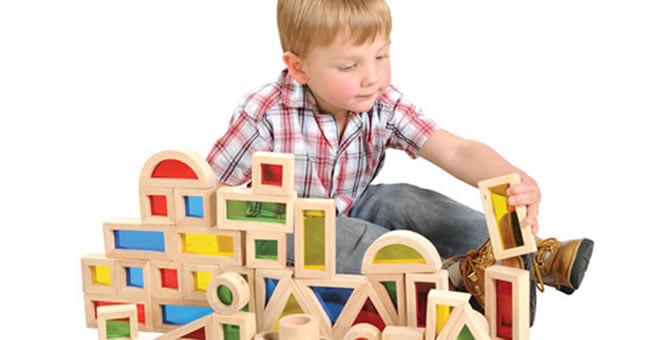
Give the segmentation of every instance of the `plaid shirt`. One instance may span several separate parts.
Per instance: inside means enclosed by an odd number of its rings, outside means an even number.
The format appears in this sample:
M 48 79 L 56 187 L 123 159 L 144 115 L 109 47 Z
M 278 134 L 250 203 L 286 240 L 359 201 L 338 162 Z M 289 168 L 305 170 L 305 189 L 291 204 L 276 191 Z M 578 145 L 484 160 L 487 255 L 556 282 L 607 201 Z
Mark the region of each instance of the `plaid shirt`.
M 242 185 L 251 181 L 252 155 L 258 151 L 270 151 L 295 154 L 295 189 L 300 197 L 335 198 L 338 212 L 347 216 L 354 202 L 366 189 L 382 167 L 387 148 L 405 150 L 413 159 L 426 139 L 438 128 L 433 121 L 423 116 L 419 108 L 403 100 L 401 93 L 391 86 L 377 99 L 370 112 L 352 112 L 340 141 L 336 122 L 333 115 L 319 113 L 314 97 L 308 87 L 299 84 L 284 70 L 277 82 L 266 85 L 248 94 L 232 116 L 227 132 L 216 142 L 206 158 L 219 180 L 228 185 Z

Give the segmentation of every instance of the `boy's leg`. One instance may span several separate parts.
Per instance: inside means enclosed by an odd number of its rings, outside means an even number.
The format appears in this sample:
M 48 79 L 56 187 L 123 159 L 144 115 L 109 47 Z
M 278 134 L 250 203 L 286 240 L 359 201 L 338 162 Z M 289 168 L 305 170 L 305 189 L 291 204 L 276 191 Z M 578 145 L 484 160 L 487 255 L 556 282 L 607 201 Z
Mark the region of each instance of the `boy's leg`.
M 484 214 L 437 192 L 421 188 L 408 184 L 380 184 L 371 186 L 356 202 L 349 215 L 384 227 L 388 230 L 407 229 L 417 232 L 431 241 L 434 245 L 442 258 L 464 254 L 468 251 L 476 248 L 489 237 Z
M 383 234 L 388 231 L 388 229 L 361 219 L 344 216 L 338 216 L 336 219 L 336 273 L 356 274 L 360 273 L 363 256 L 370 245 Z M 294 254 L 294 241 L 293 234 L 287 234 L 287 261 L 289 265 L 294 265 L 295 261 Z

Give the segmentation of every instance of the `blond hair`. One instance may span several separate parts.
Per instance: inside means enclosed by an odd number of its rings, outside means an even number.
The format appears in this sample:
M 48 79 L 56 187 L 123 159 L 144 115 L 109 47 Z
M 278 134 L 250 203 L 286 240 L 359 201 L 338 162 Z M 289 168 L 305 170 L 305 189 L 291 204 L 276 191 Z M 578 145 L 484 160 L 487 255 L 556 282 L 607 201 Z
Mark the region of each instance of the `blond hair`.
M 330 45 L 340 33 L 344 33 L 355 45 L 373 41 L 379 35 L 389 36 L 392 28 L 392 22 L 389 7 L 384 0 L 278 0 L 277 13 L 277 21 L 279 34 L 283 52 L 289 51 L 299 56 L 305 57 L 313 47 Z

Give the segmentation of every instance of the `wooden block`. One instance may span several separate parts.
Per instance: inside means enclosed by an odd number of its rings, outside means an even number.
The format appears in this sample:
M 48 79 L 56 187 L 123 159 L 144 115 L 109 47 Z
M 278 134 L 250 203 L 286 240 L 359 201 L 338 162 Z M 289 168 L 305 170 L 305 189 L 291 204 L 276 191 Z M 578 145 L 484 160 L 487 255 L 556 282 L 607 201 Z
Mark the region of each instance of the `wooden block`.
M 526 212 L 526 207 L 522 205 L 515 207 L 508 205 L 506 191 L 511 186 L 520 183 L 520 178 L 516 173 L 504 176 L 498 177 L 485 180 L 478 183 L 493 251 L 495 259 L 499 260 L 529 253 L 535 252 L 537 248 L 535 239 L 530 226 L 525 224 Z
M 103 254 L 88 254 L 83 256 L 81 260 L 83 287 L 83 292 L 88 293 L 92 293 L 112 295 L 116 294 L 118 290 L 118 282 L 115 259 L 108 258 Z
M 423 236 L 415 232 L 407 230 L 392 230 L 379 237 L 368 248 L 364 254 L 361 272 L 365 274 L 394 273 L 392 274 L 407 273 L 434 273 L 440 270 L 442 263 L 436 248 L 430 241 Z
M 399 326 L 387 326 L 382 333 L 382 340 L 424 340 L 424 329 L 415 327 Z
M 458 307 L 469 303 L 471 296 L 469 293 L 458 291 L 452 291 L 435 289 L 429 291 L 427 295 L 427 308 L 425 334 L 426 340 L 433 340 L 437 338 L 447 323 L 459 317 L 460 311 Z
M 151 307 L 153 319 L 153 332 L 165 333 L 169 332 L 180 326 L 188 324 L 214 313 L 207 301 L 191 301 L 180 299 L 158 298 L 152 298 Z
M 336 212 L 335 199 L 298 199 L 295 201 L 294 214 L 295 228 L 294 232 L 295 278 L 331 278 L 336 272 Z
M 161 336 L 156 338 L 156 340 L 171 340 L 194 339 L 224 339 L 222 338 L 217 338 L 219 325 L 215 314 L 210 314 L 186 324 L 175 328 L 169 331 Z
M 98 307 L 117 305 L 135 304 L 137 311 L 138 327 L 140 331 L 152 331 L 154 330 L 151 305 L 151 297 L 140 298 L 132 297 L 123 297 L 115 295 L 84 293 L 84 304 L 86 323 L 87 327 L 92 328 L 98 328 Z
M 173 235 L 174 228 L 169 226 L 143 224 L 139 219 L 127 218 L 125 219 L 113 219 L 103 224 L 105 251 L 106 256 L 112 258 L 132 259 L 155 260 L 172 260 L 175 253 L 174 246 L 170 236 Z
M 407 314 L 406 310 L 407 306 L 406 299 L 405 274 L 371 274 L 366 276 L 370 284 L 385 307 L 392 309 L 397 314 L 398 325 L 407 325 Z
M 146 224 L 159 225 L 171 225 L 175 224 L 175 202 L 174 191 L 172 188 L 150 187 L 140 187 L 139 192 L 140 213 L 142 222 Z
M 283 269 L 257 269 L 255 272 L 255 304 L 257 319 L 258 331 L 269 330 L 262 328 L 263 326 L 266 309 L 269 304 L 270 300 L 281 281 L 291 279 L 293 275 L 293 268 L 288 267 Z
M 285 197 L 289 197 L 293 195 L 294 189 L 294 155 L 289 153 L 267 152 L 256 152 L 252 158 L 252 190 L 255 195 L 267 195 Z
M 485 314 L 489 322 L 490 336 L 494 339 L 528 339 L 529 335 L 530 272 L 527 270 L 499 265 L 492 265 L 485 270 Z
M 318 319 L 312 315 L 302 313 L 304 314 L 294 314 L 285 316 L 279 320 L 279 335 L 281 340 L 316 340 L 320 338 L 319 329 L 320 325 Z
M 249 312 L 257 314 L 256 295 L 255 269 L 246 267 L 236 266 L 222 266 L 222 272 L 232 272 L 237 273 L 246 281 L 249 288 L 249 301 L 247 305 L 239 311 L 245 312 Z
M 442 290 L 448 291 L 449 287 L 449 277 L 446 269 L 442 269 L 437 272 L 432 274 L 414 273 L 409 273 L 405 274 L 405 280 L 407 308 L 407 321 L 406 326 L 413 327 L 425 328 L 427 323 L 428 305 L 428 294 L 431 289 Z
M 306 307 L 306 313 L 313 315 L 322 324 L 321 328 L 324 335 L 331 335 L 333 328 L 340 319 L 343 308 L 349 303 L 354 291 L 362 286 L 368 285 L 367 279 L 360 275 L 338 274 L 329 279 L 295 279 L 294 282 L 304 298 Z
M 177 226 L 184 227 L 216 227 L 216 187 L 204 189 L 188 189 L 180 188 L 174 189 L 175 215 L 174 221 Z
M 233 272 L 225 272 L 214 277 L 209 286 L 207 295 L 209 304 L 217 314 L 226 315 L 233 314 L 241 309 L 249 303 L 250 299 L 250 290 L 246 281 L 240 274 Z
M 264 311 L 262 329 L 270 330 L 273 329 L 279 329 L 279 320 L 288 315 L 297 314 L 305 314 L 308 308 L 305 299 L 291 277 L 280 281 L 270 298 Z M 327 330 L 325 329 L 321 329 L 324 335 Z
M 343 340 L 356 340 L 360 339 L 375 340 L 382 340 L 382 332 L 378 328 L 373 325 L 369 323 L 358 323 L 350 328 L 344 335 Z
M 221 268 L 215 264 L 203 264 L 185 263 L 181 265 L 182 283 L 182 299 L 188 301 L 200 301 L 205 302 L 209 301 L 208 296 L 209 286 L 213 279 L 221 273 Z
M 162 151 L 153 155 L 146 161 L 141 170 L 139 184 L 140 187 L 192 188 L 196 188 L 203 189 L 215 187 L 217 183 L 216 177 L 210 166 L 205 159 L 205 157 L 191 150 L 180 149 Z
M 452 313 L 455 317 L 451 317 L 440 333 L 438 339 L 465 339 L 486 340 L 490 340 L 487 326 L 487 322 L 481 314 L 473 310 L 469 303 L 464 303 L 454 309 L 454 313 Z
M 341 339 L 345 334 L 353 325 L 364 322 L 372 324 L 381 331 L 387 326 L 392 325 L 397 325 L 398 317 L 393 313 L 391 308 L 386 308 L 364 276 L 359 276 L 365 280 L 364 284 L 355 289 L 341 312 L 338 320 L 332 330 L 332 337 L 335 339 Z
M 145 260 L 125 259 L 120 259 L 116 261 L 117 286 L 118 294 L 121 296 L 125 296 L 144 297 L 151 296 L 153 291 L 149 261 Z
M 126 304 L 122 305 L 115 305 L 98 307 L 97 310 L 98 317 L 97 318 L 99 340 L 106 340 L 110 339 L 121 340 L 134 340 L 138 338 L 137 308 L 135 304 Z M 112 326 L 107 325 L 112 322 Z
M 149 261 L 151 274 L 150 275 L 152 282 L 152 296 L 157 297 L 164 298 L 181 299 L 183 295 L 183 279 L 182 266 L 180 263 L 169 261 Z
M 279 331 L 275 330 L 268 330 L 266 331 L 262 331 L 256 334 L 254 338 L 254 340 L 279 340 Z
M 236 266 L 241 266 L 244 262 L 244 239 L 241 231 L 224 230 L 208 227 L 178 227 L 174 232 L 170 232 L 170 237 L 177 252 L 174 256 L 177 262 L 189 263 L 214 264 Z
M 275 232 L 252 231 L 254 232 L 246 232 L 246 266 L 253 268 L 258 268 L 277 269 L 286 267 L 287 246 L 286 233 Z
M 217 327 L 217 336 L 213 339 L 251 340 L 255 336 L 257 327 L 256 324 L 256 317 L 254 313 L 237 311 L 236 313 L 225 315 L 219 314 L 215 314 L 215 319 L 217 320 L 219 327 Z
M 253 194 L 251 189 L 239 187 L 229 187 L 225 186 L 218 189 L 217 198 L 217 228 L 224 230 L 235 230 L 277 232 L 294 233 L 294 228 L 293 214 L 296 195 L 295 191 L 287 197 Z

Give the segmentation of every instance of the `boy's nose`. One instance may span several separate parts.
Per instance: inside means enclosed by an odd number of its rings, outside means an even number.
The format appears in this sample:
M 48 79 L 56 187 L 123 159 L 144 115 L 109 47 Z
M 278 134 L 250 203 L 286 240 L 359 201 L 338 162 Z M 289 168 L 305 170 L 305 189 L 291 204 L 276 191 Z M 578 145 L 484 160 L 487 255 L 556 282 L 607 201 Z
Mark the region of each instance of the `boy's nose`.
M 370 65 L 366 67 L 365 67 L 363 75 L 361 84 L 363 87 L 367 87 L 372 85 L 376 83 L 378 81 L 378 77 L 376 68 L 374 65 Z

